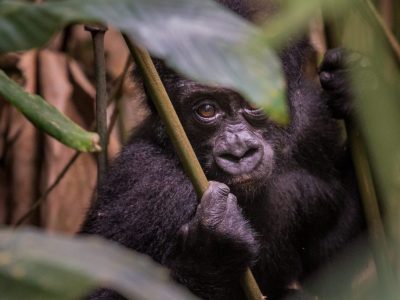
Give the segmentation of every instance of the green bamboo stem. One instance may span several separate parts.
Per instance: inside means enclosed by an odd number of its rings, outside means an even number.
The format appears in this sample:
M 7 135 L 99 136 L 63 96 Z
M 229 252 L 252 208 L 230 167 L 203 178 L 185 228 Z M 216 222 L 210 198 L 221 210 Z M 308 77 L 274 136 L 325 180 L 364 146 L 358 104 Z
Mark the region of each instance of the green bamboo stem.
M 201 167 L 177 115 L 157 72 L 150 56 L 146 51 L 130 45 L 129 48 L 136 62 L 142 73 L 151 98 L 154 103 L 161 118 L 164 122 L 169 136 L 183 165 L 186 172 L 194 186 L 197 195 L 201 196 L 206 190 L 208 186 L 208 181 Z
M 366 150 L 359 131 L 349 122 L 347 122 L 346 127 L 349 139 L 351 153 L 356 173 L 357 179 L 367 223 L 374 259 L 376 266 L 377 272 L 380 281 L 385 290 L 391 289 L 394 283 L 392 279 L 394 275 L 391 268 L 388 257 L 390 252 L 386 237 L 384 226 L 381 216 L 371 171 Z
M 184 168 L 191 181 L 198 196 L 200 198 L 206 190 L 208 186 L 208 181 L 182 126 L 154 65 L 150 56 L 147 51 L 134 46 L 126 36 L 124 36 L 130 51 L 142 73 L 145 82 L 152 100 L 161 118 L 164 122 L 168 133 Z M 250 270 L 251 269 L 247 269 L 241 279 L 241 285 L 246 295 L 248 300 L 260 300 L 264 298 Z

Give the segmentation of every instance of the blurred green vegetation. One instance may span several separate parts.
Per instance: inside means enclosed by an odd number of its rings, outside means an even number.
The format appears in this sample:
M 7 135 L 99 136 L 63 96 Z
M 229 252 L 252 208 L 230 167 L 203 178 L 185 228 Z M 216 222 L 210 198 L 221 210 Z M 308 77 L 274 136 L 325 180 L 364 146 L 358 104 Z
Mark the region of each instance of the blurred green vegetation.
M 367 157 L 360 165 L 371 174 L 378 202 L 371 206 L 364 200 L 373 251 L 372 265 L 355 284 L 351 294 L 342 293 L 336 284 L 344 273 L 353 273 L 352 264 L 358 256 L 369 256 L 362 244 L 351 250 L 351 258 L 333 265 L 314 281 L 308 283 L 312 288 L 325 291 L 329 299 L 399 299 L 400 235 L 400 56 L 398 39 L 400 35 L 400 1 L 339 0 L 279 1 L 280 10 L 266 25 L 257 28 L 217 7 L 212 1 L 166 1 L 159 0 L 143 1 L 84 1 L 70 0 L 48 1 L 40 5 L 22 1 L 0 0 L 0 52 L 24 50 L 45 44 L 57 30 L 72 22 L 107 22 L 127 33 L 134 40 L 149 49 L 152 54 L 166 59 L 169 64 L 188 76 L 206 83 L 220 84 L 236 89 L 259 105 L 277 120 L 285 122 L 287 118 L 282 74 L 277 57 L 268 47 L 279 48 L 292 36 L 303 32 L 315 16 L 321 15 L 327 25 L 328 38 L 334 44 L 359 53 L 368 58 L 368 65 L 355 69 L 351 76 L 355 93 L 356 118 L 354 123 L 348 125 L 354 157 Z M 2 230 L 0 234 L 0 294 L 7 299 L 76 299 L 97 285 L 111 286 L 132 299 L 156 299 L 160 298 L 189 299 L 189 295 L 163 279 L 144 258 L 103 242 L 94 247 L 90 240 L 65 239 L 36 232 Z M 37 118 L 63 126 L 57 113 L 48 118 L 38 112 Z M 377 11 L 376 7 L 383 7 L 386 2 L 392 6 L 391 19 Z M 14 90 L 18 89 L 2 75 L 0 87 Z M 21 103 L 18 95 L 2 93 L 12 103 Z M 101 271 L 95 266 L 114 264 L 114 272 Z M 170 18 L 176 18 L 176 26 L 169 28 L 166 22 Z M 198 12 L 196 19 L 190 14 L 194 11 Z M 144 283 L 149 289 L 142 289 Z

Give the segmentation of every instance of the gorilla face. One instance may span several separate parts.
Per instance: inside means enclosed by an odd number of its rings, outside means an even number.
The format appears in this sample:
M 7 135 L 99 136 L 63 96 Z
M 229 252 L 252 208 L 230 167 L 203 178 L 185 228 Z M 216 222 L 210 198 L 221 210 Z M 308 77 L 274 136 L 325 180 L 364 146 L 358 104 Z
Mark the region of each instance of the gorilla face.
M 269 133 L 269 128 L 277 126 L 271 122 L 261 109 L 254 106 L 245 101 L 239 94 L 227 89 L 202 85 L 186 79 L 179 79 L 171 98 L 179 116 L 199 157 L 201 163 L 209 179 L 223 182 L 229 185 L 233 185 L 237 188 L 249 186 L 255 187 L 268 179 L 274 168 L 274 151 L 272 145 L 272 137 Z

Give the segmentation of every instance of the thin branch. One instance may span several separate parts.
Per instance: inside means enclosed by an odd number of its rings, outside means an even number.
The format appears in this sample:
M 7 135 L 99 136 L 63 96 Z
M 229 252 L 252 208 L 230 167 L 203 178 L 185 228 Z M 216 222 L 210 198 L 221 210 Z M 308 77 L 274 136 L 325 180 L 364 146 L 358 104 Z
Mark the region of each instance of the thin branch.
M 379 10 L 381 15 L 388 27 L 392 30 L 393 28 L 393 19 L 394 21 L 393 15 L 394 17 L 393 8 L 393 1 L 391 0 L 381 0 L 379 3 Z
M 30 208 L 15 224 L 15 228 L 16 228 L 20 227 L 41 204 L 60 182 L 67 172 L 77 159 L 81 153 L 77 151 L 69 161 L 64 167 L 55 180 L 48 188 Z
M 107 28 L 103 26 L 86 25 L 85 29 L 91 33 L 93 41 L 95 65 L 96 85 L 96 129 L 100 137 L 100 144 L 102 151 L 98 153 L 97 160 L 98 171 L 97 172 L 97 183 L 101 182 L 107 169 L 108 159 L 108 153 L 107 148 L 108 144 L 107 131 L 107 103 L 106 70 L 105 61 L 104 36 Z
M 400 45 L 395 36 L 380 15 L 376 9 L 374 5 L 370 0 L 366 0 L 366 3 L 368 8 L 376 20 L 380 28 L 383 32 L 391 48 L 396 56 L 398 62 L 400 62 Z

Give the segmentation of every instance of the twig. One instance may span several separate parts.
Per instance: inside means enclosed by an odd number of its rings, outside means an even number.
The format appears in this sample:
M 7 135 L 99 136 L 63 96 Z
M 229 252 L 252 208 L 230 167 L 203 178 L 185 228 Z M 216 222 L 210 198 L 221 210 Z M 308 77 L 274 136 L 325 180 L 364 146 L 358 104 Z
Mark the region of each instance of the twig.
M 108 142 L 107 133 L 107 101 L 106 72 L 104 46 L 104 35 L 108 28 L 101 26 L 88 25 L 84 28 L 91 33 L 93 41 L 95 65 L 96 85 L 96 129 L 100 137 L 100 144 L 102 151 L 98 153 L 97 160 L 98 169 L 97 174 L 97 183 L 101 182 L 107 169 L 108 154 L 107 151 Z
M 391 48 L 396 56 L 398 62 L 400 63 L 400 45 L 395 36 L 380 15 L 376 9 L 374 5 L 370 0 L 366 0 L 366 3 L 368 8 L 373 15 L 377 22 L 380 28 L 383 32 Z
M 25 221 L 40 205 L 47 197 L 52 190 L 57 186 L 69 169 L 74 163 L 81 153 L 77 151 L 69 161 L 64 167 L 57 177 L 53 183 L 39 198 L 30 208 L 15 224 L 15 228 L 17 228 L 21 226 Z

